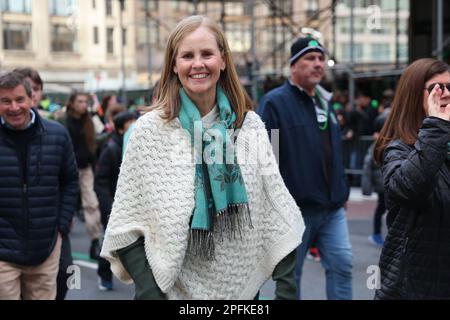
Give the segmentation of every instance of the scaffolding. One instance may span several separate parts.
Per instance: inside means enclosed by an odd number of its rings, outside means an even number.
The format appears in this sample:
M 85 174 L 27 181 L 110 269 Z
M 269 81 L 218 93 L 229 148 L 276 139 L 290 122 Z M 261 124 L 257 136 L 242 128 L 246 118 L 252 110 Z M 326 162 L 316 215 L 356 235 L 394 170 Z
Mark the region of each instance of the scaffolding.
M 252 87 L 252 96 L 256 97 L 257 85 L 264 75 L 288 73 L 288 47 L 302 32 L 307 27 L 313 30 L 318 26 L 323 27 L 324 24 L 331 24 L 330 58 L 336 60 L 337 53 L 336 48 L 337 29 L 336 22 L 336 6 L 344 0 L 329 0 L 329 4 L 312 11 L 294 9 L 294 3 L 300 3 L 300 1 L 286 0 L 249 0 L 245 1 L 233 0 L 192 0 L 190 1 L 170 1 L 189 4 L 184 12 L 171 12 L 178 19 L 191 14 L 200 14 L 215 15 L 223 30 L 227 32 L 228 24 L 238 23 L 250 25 L 250 46 L 245 54 L 236 55 L 245 61 L 240 71 L 246 72 L 246 80 L 250 82 Z M 361 69 L 361 63 L 356 59 L 354 49 L 355 41 L 354 37 L 355 23 L 355 0 L 346 0 L 345 2 L 350 9 L 350 16 L 348 20 L 350 32 L 350 61 L 346 63 L 338 63 L 335 67 L 330 68 L 332 80 L 337 73 L 348 75 L 349 102 L 353 105 L 355 93 L 355 80 L 373 77 L 400 76 L 406 64 L 400 61 L 400 23 L 399 14 L 400 0 L 395 0 L 395 59 L 386 71 L 375 65 L 373 70 Z M 443 47 L 450 39 L 443 40 L 443 0 L 434 0 L 436 11 L 436 31 L 437 45 L 435 50 L 431 53 L 441 59 Z M 270 49 L 261 51 L 261 43 L 258 38 L 265 33 L 270 40 Z M 241 4 L 244 8 L 242 13 L 238 14 L 227 12 L 230 4 Z M 146 16 L 147 29 L 149 26 L 149 19 L 159 19 L 158 23 L 165 24 L 164 17 L 155 17 L 149 12 Z M 149 74 L 153 73 L 151 59 L 151 45 L 148 45 Z M 165 0 L 153 0 L 152 2 L 164 2 Z M 300 14 L 307 18 L 297 19 Z M 213 6 L 214 10 L 206 9 Z M 152 0 L 142 0 L 147 3 Z
M 244 75 L 244 82 L 251 85 L 252 96 L 256 98 L 258 84 L 264 75 L 279 75 L 287 72 L 289 66 L 288 61 L 288 48 L 292 42 L 302 34 L 302 28 L 308 27 L 312 30 L 319 25 L 330 19 L 332 10 L 336 4 L 336 0 L 330 1 L 330 5 L 320 9 L 311 11 L 293 10 L 294 1 L 278 0 L 249 0 L 245 1 L 233 0 L 193 0 L 189 1 L 170 1 L 178 4 L 170 14 L 178 20 L 190 14 L 205 14 L 211 17 L 218 13 L 218 21 L 226 33 L 228 26 L 235 23 L 246 24 L 250 31 L 250 47 L 248 52 L 237 54 L 241 66 L 240 73 Z M 152 54 L 150 42 L 150 19 L 156 20 L 168 30 L 167 21 L 171 17 L 163 17 L 152 14 L 149 9 L 149 2 L 160 3 L 165 0 L 145 0 L 145 22 L 147 38 L 147 62 L 149 76 L 155 71 L 152 66 Z M 269 50 L 260 50 L 257 38 L 263 35 L 270 39 Z M 238 15 L 227 11 L 228 4 L 239 4 L 243 6 L 243 12 Z M 300 15 L 307 15 L 300 23 L 293 18 Z M 214 10 L 206 9 L 214 6 Z M 185 11 L 179 10 L 182 7 Z

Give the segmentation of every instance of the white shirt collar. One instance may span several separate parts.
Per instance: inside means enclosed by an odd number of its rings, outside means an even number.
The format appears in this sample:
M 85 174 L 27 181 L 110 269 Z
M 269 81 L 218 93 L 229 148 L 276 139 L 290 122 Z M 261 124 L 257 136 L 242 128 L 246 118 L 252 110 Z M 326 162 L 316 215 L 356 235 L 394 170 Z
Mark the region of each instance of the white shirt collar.
M 35 111 L 32 109 L 30 109 L 31 119 L 30 121 L 24 129 L 16 129 L 8 124 L 3 118 L 4 117 L 0 117 L 1 124 L 7 128 L 14 131 L 22 131 L 27 129 L 31 127 L 35 123 L 36 119 Z

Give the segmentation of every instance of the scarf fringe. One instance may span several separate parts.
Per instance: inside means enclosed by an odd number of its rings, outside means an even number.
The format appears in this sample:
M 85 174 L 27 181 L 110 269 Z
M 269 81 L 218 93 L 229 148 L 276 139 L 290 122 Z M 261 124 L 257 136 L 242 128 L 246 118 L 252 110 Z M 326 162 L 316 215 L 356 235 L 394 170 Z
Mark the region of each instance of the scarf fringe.
M 212 232 L 205 230 L 195 229 L 191 229 L 189 242 L 188 251 L 192 254 L 206 260 L 214 260 L 214 252 L 215 250 L 214 245 L 214 241 Z
M 216 215 L 213 217 L 214 229 L 217 228 L 220 241 L 223 242 L 225 235 L 228 240 L 235 240 L 238 233 L 240 239 L 242 237 L 242 233 L 245 225 L 248 225 L 250 229 L 254 229 L 252 222 L 248 204 L 230 204 L 227 209 L 222 210 Z M 188 247 L 188 251 L 192 254 L 206 260 L 214 260 L 215 249 L 213 231 L 196 229 L 191 229 Z

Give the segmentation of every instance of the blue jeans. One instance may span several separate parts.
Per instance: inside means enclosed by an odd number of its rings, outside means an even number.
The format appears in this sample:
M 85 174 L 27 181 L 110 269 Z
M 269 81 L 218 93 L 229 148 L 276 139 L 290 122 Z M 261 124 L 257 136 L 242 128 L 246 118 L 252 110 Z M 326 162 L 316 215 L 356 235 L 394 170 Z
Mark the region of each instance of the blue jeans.
M 304 260 L 312 242 L 316 239 L 317 247 L 319 251 L 322 265 L 325 269 L 327 298 L 330 300 L 352 300 L 352 254 L 346 217 L 346 213 L 344 208 L 340 208 L 336 210 L 317 209 L 313 210 L 302 210 L 302 213 L 306 228 L 303 237 L 303 241 L 297 249 L 296 279 L 299 285 L 297 296 L 300 300 L 301 277 Z

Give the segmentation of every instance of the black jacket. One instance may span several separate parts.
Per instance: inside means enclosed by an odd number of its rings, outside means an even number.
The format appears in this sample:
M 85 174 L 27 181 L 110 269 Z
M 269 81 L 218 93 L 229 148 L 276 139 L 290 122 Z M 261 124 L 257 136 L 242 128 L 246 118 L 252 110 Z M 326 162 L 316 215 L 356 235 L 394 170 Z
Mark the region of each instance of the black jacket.
M 58 121 L 66 127 L 70 135 L 74 150 L 78 167 L 78 168 L 83 169 L 88 167 L 89 165 L 94 166 L 95 164 L 95 155 L 89 151 L 86 139 L 86 134 L 84 128 L 83 119 L 77 119 L 73 117 L 66 113 L 66 115 Z
M 450 122 L 438 118 L 430 117 L 424 120 L 417 141 L 414 146 L 408 145 L 399 140 L 393 141 L 385 150 L 382 169 L 388 214 L 387 218 L 388 226 L 388 234 L 380 258 L 381 280 L 381 289 L 377 290 L 375 298 L 380 299 L 450 299 L 450 161 L 447 157 L 447 144 L 450 140 Z
M 94 187 L 99 201 L 99 205 L 102 216 L 102 224 L 106 227 L 108 218 L 111 212 L 114 197 L 116 190 L 119 173 L 122 160 L 122 156 L 123 136 L 114 132 L 102 150 L 98 161 L 97 161 L 95 173 L 95 180 Z
M 36 120 L 31 133 L 27 139 L 19 142 L 18 138 L 21 135 L 0 125 L 0 261 L 6 261 L 22 265 L 37 265 L 45 261 L 52 251 L 57 238 L 58 230 L 63 236 L 69 232 L 70 225 L 76 206 L 78 194 L 78 174 L 75 157 L 69 135 L 66 129 L 56 122 L 42 119 L 36 111 Z M 23 157 L 19 150 L 23 149 Z

